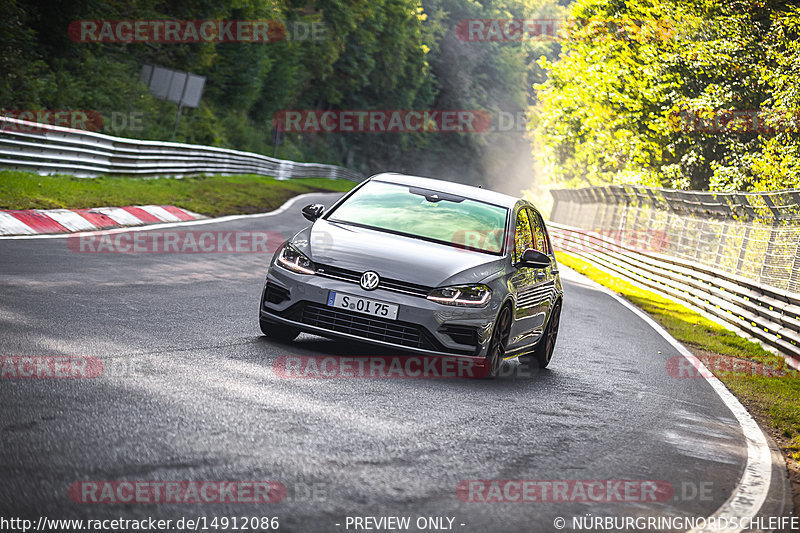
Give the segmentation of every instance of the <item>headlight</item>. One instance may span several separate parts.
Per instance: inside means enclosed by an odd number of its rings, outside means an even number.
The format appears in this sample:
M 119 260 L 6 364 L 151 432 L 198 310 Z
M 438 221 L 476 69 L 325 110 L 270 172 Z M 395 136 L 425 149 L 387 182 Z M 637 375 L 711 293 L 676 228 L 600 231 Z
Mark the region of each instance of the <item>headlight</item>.
M 439 288 L 433 290 L 428 294 L 427 299 L 440 303 L 448 305 L 461 306 L 484 306 L 489 300 L 491 296 L 491 291 L 486 285 L 464 285 Z
M 313 262 L 303 254 L 297 250 L 290 244 L 286 244 L 280 252 L 277 261 L 279 265 L 293 272 L 304 274 L 315 274 L 315 268 Z

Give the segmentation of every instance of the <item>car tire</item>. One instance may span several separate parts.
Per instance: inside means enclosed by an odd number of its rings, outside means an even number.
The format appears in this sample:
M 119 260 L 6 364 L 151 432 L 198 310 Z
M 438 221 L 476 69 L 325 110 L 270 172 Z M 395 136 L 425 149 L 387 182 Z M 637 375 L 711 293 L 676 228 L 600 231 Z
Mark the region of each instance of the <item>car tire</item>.
M 493 330 L 486 359 L 487 373 L 485 377 L 490 378 L 497 377 L 504 362 L 504 358 L 512 321 L 512 310 L 510 306 L 504 305 L 498 315 Z
M 557 302 L 554 307 L 542 338 L 536 346 L 533 353 L 518 358 L 521 364 L 532 366 L 535 365 L 542 369 L 547 367 L 551 361 L 557 338 L 560 323 L 561 303 Z
M 296 328 L 273 322 L 267 320 L 263 317 L 260 317 L 259 322 L 262 333 L 267 337 L 284 341 L 292 341 L 299 335 L 300 331 Z

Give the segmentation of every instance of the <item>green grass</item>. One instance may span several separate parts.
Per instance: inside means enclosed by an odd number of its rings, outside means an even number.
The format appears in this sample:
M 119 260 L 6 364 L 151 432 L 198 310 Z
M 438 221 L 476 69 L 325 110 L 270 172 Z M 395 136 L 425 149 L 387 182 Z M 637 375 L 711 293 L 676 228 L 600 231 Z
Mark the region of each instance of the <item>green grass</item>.
M 784 437 L 791 440 L 787 448 L 793 459 L 800 461 L 800 401 L 800 380 L 797 376 L 797 372 L 793 372 L 793 377 L 789 375 L 780 378 L 772 377 L 753 376 L 730 373 L 718 376 L 736 396 L 744 400 L 746 404 L 755 404 L 758 410 L 765 414 L 772 423 L 774 428 Z
M 278 207 L 293 196 L 307 192 L 328 191 L 344 192 L 351 189 L 356 183 L 343 180 L 333 180 L 325 178 L 309 178 L 286 180 L 277 180 L 270 177 L 251 175 L 221 176 L 217 175 L 181 178 L 161 178 L 155 179 L 110 176 L 95 178 L 78 178 L 68 175 L 42 176 L 27 172 L 6 170 L 0 172 L 0 209 L 30 209 L 85 208 L 105 206 L 124 206 L 145 204 L 174 205 L 209 216 L 251 213 L 268 211 Z
M 796 460 L 800 460 L 800 374 L 786 365 L 785 360 L 767 351 L 758 344 L 742 337 L 682 305 L 612 275 L 571 254 L 557 252 L 557 260 L 562 264 L 569 267 L 618 293 L 648 313 L 672 335 L 692 350 L 701 360 L 708 359 L 707 353 L 758 362 L 782 371 L 783 375 L 769 377 L 725 370 L 708 365 L 712 371 L 751 411 L 755 411 L 771 424 L 778 434 L 791 440 L 785 449 Z

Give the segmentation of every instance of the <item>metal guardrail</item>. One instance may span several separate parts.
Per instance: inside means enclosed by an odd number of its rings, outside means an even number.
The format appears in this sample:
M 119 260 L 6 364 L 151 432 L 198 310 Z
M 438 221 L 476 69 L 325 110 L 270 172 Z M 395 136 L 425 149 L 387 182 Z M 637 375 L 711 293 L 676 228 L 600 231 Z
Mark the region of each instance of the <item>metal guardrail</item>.
M 560 203 L 623 205 L 635 207 L 647 206 L 685 215 L 745 221 L 800 221 L 800 189 L 793 189 L 758 193 L 689 191 L 670 189 L 641 187 L 629 185 L 614 185 L 602 187 L 589 187 L 578 189 L 551 190 L 554 201 L 554 209 Z
M 775 349 L 797 365 L 800 359 L 800 220 L 795 211 L 800 200 L 800 191 L 793 190 L 762 194 L 731 193 L 727 194 L 689 192 L 627 187 L 553 190 L 554 202 L 550 225 L 555 247 L 576 255 L 616 275 L 656 290 L 674 299 L 688 303 Z
M 663 234 L 663 253 L 777 289 L 800 294 L 800 190 L 789 190 L 766 193 L 712 193 L 623 186 L 551 191 L 554 198 L 551 220 L 584 229 L 631 234 Z
M 359 182 L 365 179 L 360 173 L 333 165 L 297 162 L 272 158 L 264 155 L 216 147 L 178 143 L 129 139 L 21 120 L 0 116 L 0 167 L 31 171 L 43 174 L 67 173 L 80 177 L 90 177 L 108 174 L 142 176 L 172 176 L 177 177 L 204 174 L 253 174 L 273 176 L 279 179 L 314 177 L 341 179 Z

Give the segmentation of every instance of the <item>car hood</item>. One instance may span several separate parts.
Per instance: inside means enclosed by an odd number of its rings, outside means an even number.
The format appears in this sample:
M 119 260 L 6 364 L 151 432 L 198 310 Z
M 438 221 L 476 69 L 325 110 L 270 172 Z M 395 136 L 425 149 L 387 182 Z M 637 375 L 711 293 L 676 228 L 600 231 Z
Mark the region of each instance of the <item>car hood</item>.
M 457 248 L 422 240 L 320 219 L 293 237 L 291 242 L 314 262 L 360 272 L 371 270 L 378 272 L 382 277 L 434 287 L 462 283 L 476 283 L 502 269 L 505 261 L 502 257 Z

